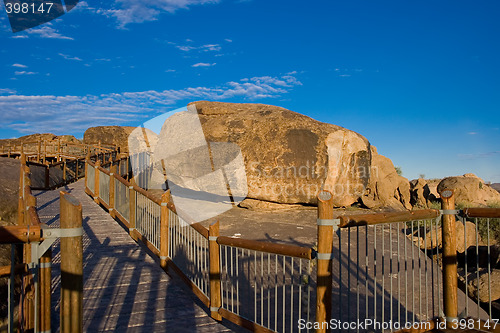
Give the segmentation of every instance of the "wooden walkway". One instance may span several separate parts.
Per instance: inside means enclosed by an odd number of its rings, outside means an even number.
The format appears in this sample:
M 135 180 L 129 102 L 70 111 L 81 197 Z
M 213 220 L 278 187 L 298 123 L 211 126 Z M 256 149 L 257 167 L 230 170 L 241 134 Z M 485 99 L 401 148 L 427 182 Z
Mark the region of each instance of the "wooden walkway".
M 147 332 L 243 332 L 244 330 L 228 322 L 219 323 L 211 319 L 195 297 L 176 276 L 170 276 L 166 274 L 144 248 L 137 244 L 124 229 L 84 193 L 84 179 L 54 191 L 40 191 L 35 193 L 41 221 L 52 227 L 59 226 L 59 191 L 63 190 L 72 194 L 81 202 L 83 209 L 84 282 L 83 317 L 84 331 L 91 332 L 116 331 Z M 60 280 L 60 263 L 59 242 L 53 245 L 53 257 L 52 284 L 53 294 L 52 305 L 53 309 L 52 328 L 59 328 Z

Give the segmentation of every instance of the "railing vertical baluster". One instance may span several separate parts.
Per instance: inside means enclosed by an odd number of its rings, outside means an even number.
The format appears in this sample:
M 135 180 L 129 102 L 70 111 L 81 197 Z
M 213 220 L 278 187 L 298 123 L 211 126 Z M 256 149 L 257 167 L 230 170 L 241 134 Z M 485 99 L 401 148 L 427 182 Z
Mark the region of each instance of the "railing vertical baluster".
M 133 238 L 134 236 L 132 235 L 136 228 L 136 210 L 137 204 L 136 199 L 136 192 L 134 189 L 134 182 L 135 184 L 134 178 L 130 178 L 129 195 L 129 233 Z
M 99 168 L 101 164 L 99 160 L 95 163 L 94 175 L 95 179 L 94 192 L 94 198 L 93 198 L 96 203 L 99 203 L 99 199 L 100 187 L 99 189 L 100 183 L 100 172 Z
M 116 217 L 115 204 L 115 175 L 117 170 L 115 165 L 111 165 L 110 170 L 109 178 L 109 182 L 108 187 L 109 185 L 109 192 L 108 190 L 109 197 L 108 201 L 109 205 L 109 212 L 111 216 L 111 217 L 115 218 Z

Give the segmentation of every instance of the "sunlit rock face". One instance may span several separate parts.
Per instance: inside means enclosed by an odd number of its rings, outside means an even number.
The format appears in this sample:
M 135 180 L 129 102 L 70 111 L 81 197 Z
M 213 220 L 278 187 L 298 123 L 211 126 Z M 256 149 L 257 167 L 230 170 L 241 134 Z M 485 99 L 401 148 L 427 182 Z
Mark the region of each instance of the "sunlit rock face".
M 262 104 L 230 103 L 200 101 L 189 104 L 195 107 L 202 127 L 205 141 L 210 142 L 230 142 L 239 146 L 243 158 L 248 186 L 247 198 L 283 203 L 315 204 L 317 192 L 321 189 L 327 189 L 333 193 L 335 207 L 348 206 L 360 201 L 369 208 L 390 207 L 397 209 L 411 208 L 410 203 L 409 182 L 403 177 L 398 176 L 391 161 L 379 154 L 362 135 L 339 126 L 320 122 L 298 113 L 280 107 Z

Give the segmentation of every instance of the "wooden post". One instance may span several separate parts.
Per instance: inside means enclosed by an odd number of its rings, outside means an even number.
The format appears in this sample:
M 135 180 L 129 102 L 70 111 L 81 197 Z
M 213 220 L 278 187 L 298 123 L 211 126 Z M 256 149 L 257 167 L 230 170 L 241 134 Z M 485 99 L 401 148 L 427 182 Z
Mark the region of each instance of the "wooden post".
M 222 316 L 218 311 L 221 306 L 221 285 L 220 262 L 220 248 L 216 238 L 220 236 L 219 229 L 219 220 L 209 226 L 209 270 L 210 292 L 210 307 L 211 317 L 216 320 L 222 320 Z
M 50 248 L 46 252 L 40 259 L 39 278 L 40 279 L 39 286 L 39 294 L 40 300 L 38 305 L 39 317 L 39 332 L 51 332 L 51 269 L 52 251 Z
M 443 214 L 442 217 L 442 233 L 443 255 L 443 309 L 447 321 L 451 321 L 457 319 L 458 313 L 457 293 L 458 289 L 457 260 L 457 249 L 456 244 L 457 240 L 456 231 L 456 223 L 455 214 L 446 211 L 455 209 L 454 195 L 453 190 L 445 189 L 440 193 L 441 197 Z
M 167 267 L 168 249 L 168 237 L 169 215 L 170 212 L 167 206 L 170 201 L 170 190 L 166 190 L 168 191 L 164 192 L 161 198 L 161 208 L 160 231 L 160 265 L 165 271 Z
M 134 189 L 134 185 L 135 183 L 134 179 L 130 179 L 129 194 L 129 234 L 132 234 L 136 227 L 136 194 Z
M 50 167 L 47 165 L 46 164 L 45 171 L 45 181 L 44 183 L 45 189 L 49 189 L 50 185 Z
M 333 225 L 321 221 L 333 219 L 333 197 L 331 193 L 327 191 L 321 191 L 318 196 L 318 224 L 317 228 L 318 248 L 317 284 L 316 317 L 316 322 L 318 322 L 320 328 L 315 332 L 330 332 L 329 327 L 324 327 L 326 323 L 330 323 L 332 312 L 332 261 L 333 239 Z M 344 306 L 339 303 L 338 306 Z
M 61 140 L 62 139 L 58 138 L 57 149 L 57 153 L 56 160 L 58 163 L 61 159 Z
M 25 207 L 24 200 L 24 186 L 26 161 L 26 157 L 24 153 L 21 153 L 21 161 L 19 183 L 19 189 L 18 210 L 18 225 L 23 225 L 24 219 L 24 211 Z
M 76 157 L 75 163 L 76 161 L 75 172 L 75 181 L 79 179 L 79 160 L 81 159 L 77 158 Z
M 38 140 L 37 156 L 37 162 L 40 163 L 41 155 L 41 139 Z
M 45 163 L 47 158 L 47 144 L 46 140 L 43 140 L 43 143 L 44 151 L 42 163 Z
M 100 190 L 99 192 L 99 187 L 100 181 L 99 183 L 100 176 L 100 172 L 99 168 L 101 164 L 101 163 L 98 159 L 95 164 L 95 170 L 94 174 L 95 176 L 94 195 L 94 200 L 97 204 L 98 203 L 100 202 L 98 201 Z
M 110 167 L 109 184 L 109 201 L 108 199 L 109 205 L 109 212 L 111 216 L 111 217 L 115 218 L 116 217 L 115 204 L 115 179 L 116 169 L 117 169 L 115 165 L 111 165 Z
M 65 185 L 67 182 L 67 166 L 66 159 L 67 158 L 63 157 L 64 161 L 63 166 L 63 181 Z
M 83 331 L 83 256 L 82 235 L 70 237 L 62 237 L 60 241 L 61 263 L 61 310 L 60 314 L 61 322 L 60 329 L 62 333 L 77 333 Z M 70 229 L 76 234 L 77 229 L 82 228 L 82 207 L 78 200 L 68 193 L 60 191 L 60 226 L 62 230 L 66 229 Z

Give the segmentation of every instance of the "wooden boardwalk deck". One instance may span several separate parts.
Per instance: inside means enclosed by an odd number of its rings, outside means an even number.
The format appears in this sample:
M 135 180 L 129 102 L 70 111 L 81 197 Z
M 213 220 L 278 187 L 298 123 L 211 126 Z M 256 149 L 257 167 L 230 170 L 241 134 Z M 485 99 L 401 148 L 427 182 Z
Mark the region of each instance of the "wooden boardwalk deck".
M 195 297 L 176 276 L 170 276 L 165 273 L 145 249 L 132 240 L 124 229 L 84 193 L 84 179 L 55 191 L 35 191 L 41 221 L 52 227 L 59 226 L 59 190 L 65 190 L 75 196 L 83 205 L 84 249 L 84 288 L 83 311 L 84 331 L 92 332 L 114 331 L 149 332 L 243 332 L 244 330 L 227 322 L 220 323 L 211 319 Z M 60 280 L 60 263 L 59 242 L 53 245 L 52 287 L 54 291 L 52 303 L 53 310 L 52 328 L 59 328 Z

